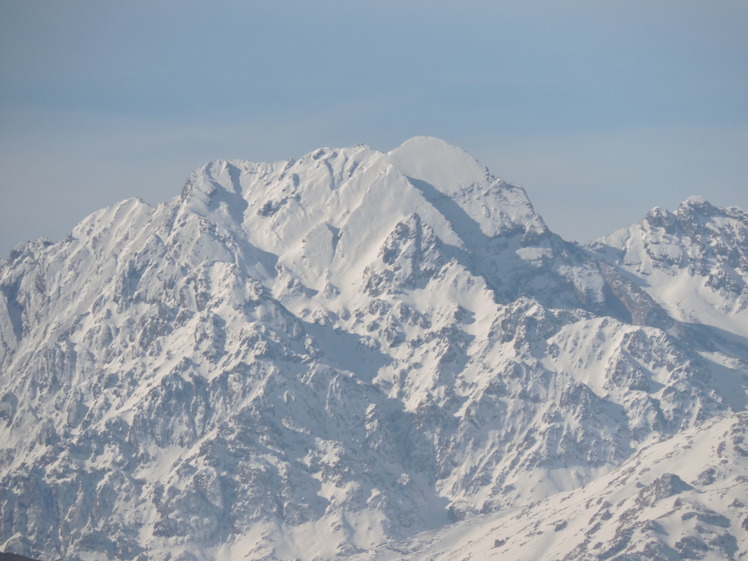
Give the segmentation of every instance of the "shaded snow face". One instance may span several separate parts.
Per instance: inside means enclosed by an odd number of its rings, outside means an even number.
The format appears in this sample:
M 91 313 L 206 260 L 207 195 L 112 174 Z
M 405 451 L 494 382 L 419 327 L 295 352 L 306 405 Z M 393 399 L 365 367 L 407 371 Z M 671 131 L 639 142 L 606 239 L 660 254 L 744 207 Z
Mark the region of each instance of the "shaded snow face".
M 91 214 L 60 244 L 29 243 L 0 266 L 0 548 L 42 558 L 139 560 L 248 559 L 325 559 L 367 555 L 383 543 L 575 490 L 624 465 L 654 441 L 672 438 L 708 420 L 745 409 L 747 353 L 739 294 L 707 285 L 716 263 L 738 284 L 745 278 L 743 211 L 715 209 L 702 200 L 689 200 L 675 213 L 655 210 L 638 229 L 616 234 L 591 249 L 568 243 L 549 231 L 521 188 L 504 183 L 467 153 L 438 139 L 420 136 L 385 154 L 364 146 L 317 150 L 296 161 L 257 164 L 245 161 L 214 161 L 193 172 L 179 197 L 155 208 L 133 199 Z M 694 298 L 668 299 L 669 289 L 704 282 L 703 298 L 723 298 L 706 323 Z

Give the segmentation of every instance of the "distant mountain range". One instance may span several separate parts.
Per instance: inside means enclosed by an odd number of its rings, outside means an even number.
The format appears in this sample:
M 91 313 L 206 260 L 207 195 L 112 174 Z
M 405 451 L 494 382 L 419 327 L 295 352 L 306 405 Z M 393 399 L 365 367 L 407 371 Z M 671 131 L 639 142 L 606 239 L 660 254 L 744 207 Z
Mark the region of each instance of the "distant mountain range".
M 745 559 L 748 555 L 748 213 L 736 207 L 719 209 L 694 196 L 673 212 L 655 208 L 640 222 L 586 246 L 568 242 L 549 230 L 521 188 L 496 178 L 469 154 L 438 139 L 418 136 L 386 154 L 367 147 L 319 149 L 295 161 L 256 164 L 246 161 L 214 161 L 193 172 L 180 195 L 156 208 L 132 198 L 86 217 L 62 242 L 30 241 L 0 263 L 0 549 L 41 559 L 141 561 L 478 559 L 589 560 Z

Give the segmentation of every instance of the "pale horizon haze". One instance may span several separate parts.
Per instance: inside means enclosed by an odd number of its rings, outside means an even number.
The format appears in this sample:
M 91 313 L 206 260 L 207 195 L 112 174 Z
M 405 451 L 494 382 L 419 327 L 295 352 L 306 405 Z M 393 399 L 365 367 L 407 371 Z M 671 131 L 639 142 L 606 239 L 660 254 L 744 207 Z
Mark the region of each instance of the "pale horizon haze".
M 178 195 L 191 170 L 214 158 L 273 161 L 297 158 L 320 146 L 340 147 L 363 143 L 385 152 L 416 135 L 437 136 L 468 151 L 506 181 L 522 185 L 550 228 L 568 240 L 587 241 L 638 221 L 655 205 L 673 209 L 689 195 L 701 195 L 717 206 L 748 206 L 748 7 L 744 0 L 619 2 L 483 1 L 439 2 L 386 0 L 374 3 L 332 1 L 160 1 L 102 2 L 35 0 L 0 0 L 0 260 L 22 241 L 43 237 L 59 241 L 87 214 L 125 198 L 139 197 L 154 205 Z

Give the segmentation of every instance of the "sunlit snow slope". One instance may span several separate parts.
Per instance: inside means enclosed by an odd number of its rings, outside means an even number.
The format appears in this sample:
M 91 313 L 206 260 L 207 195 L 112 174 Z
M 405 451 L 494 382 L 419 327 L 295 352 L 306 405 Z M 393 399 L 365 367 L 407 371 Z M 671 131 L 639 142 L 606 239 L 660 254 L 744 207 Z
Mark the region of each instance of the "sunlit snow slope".
M 385 154 L 365 146 L 318 150 L 295 161 L 258 164 L 245 161 L 215 161 L 192 173 L 179 197 L 154 208 L 132 199 L 91 214 L 61 243 L 33 242 L 16 249 L 0 266 L 0 549 L 43 559 L 150 561 L 375 558 L 397 546 L 448 552 L 472 531 L 497 533 L 480 523 L 487 517 L 511 531 L 530 532 L 510 514 L 527 507 L 528 516 L 543 517 L 538 505 L 576 504 L 599 496 L 620 507 L 605 522 L 605 536 L 628 531 L 661 512 L 643 508 L 624 519 L 618 514 L 639 491 L 637 477 L 622 481 L 616 474 L 665 462 L 669 450 L 709 427 L 742 426 L 747 397 L 748 348 L 745 303 L 746 213 L 737 209 L 720 210 L 693 198 L 673 215 L 653 210 L 677 226 L 637 225 L 585 249 L 550 232 L 522 189 L 499 180 L 466 152 L 435 138 L 418 137 Z M 713 560 L 745 557 L 746 491 L 742 483 L 728 491 L 734 502 L 704 498 L 722 538 L 706 538 L 696 522 L 671 517 L 660 525 L 679 540 L 701 540 L 695 554 Z M 569 516 L 567 559 L 615 559 L 629 549 L 599 549 Z M 559 544 L 527 535 L 526 549 L 512 541 L 511 554 L 518 559 L 552 559 Z M 742 443 L 735 440 L 715 469 L 721 474 L 746 472 Z

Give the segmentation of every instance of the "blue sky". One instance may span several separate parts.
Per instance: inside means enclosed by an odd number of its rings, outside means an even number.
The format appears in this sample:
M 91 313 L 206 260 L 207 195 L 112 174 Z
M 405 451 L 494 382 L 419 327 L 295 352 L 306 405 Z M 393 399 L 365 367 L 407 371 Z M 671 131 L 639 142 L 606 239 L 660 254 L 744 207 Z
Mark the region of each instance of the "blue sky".
M 633 223 L 655 205 L 672 208 L 689 195 L 700 194 L 719 206 L 748 204 L 748 4 L 743 0 L 651 0 L 487 1 L 381 0 L 377 2 L 308 1 L 160 1 L 0 0 L 0 257 L 24 239 L 62 239 L 87 213 L 133 195 L 155 204 L 176 195 L 192 169 L 214 158 L 242 158 L 261 161 L 295 158 L 320 146 L 346 146 L 362 142 L 385 151 L 416 135 L 436 135 L 471 152 L 500 177 L 523 186 L 550 227 L 568 239 L 587 240 Z

